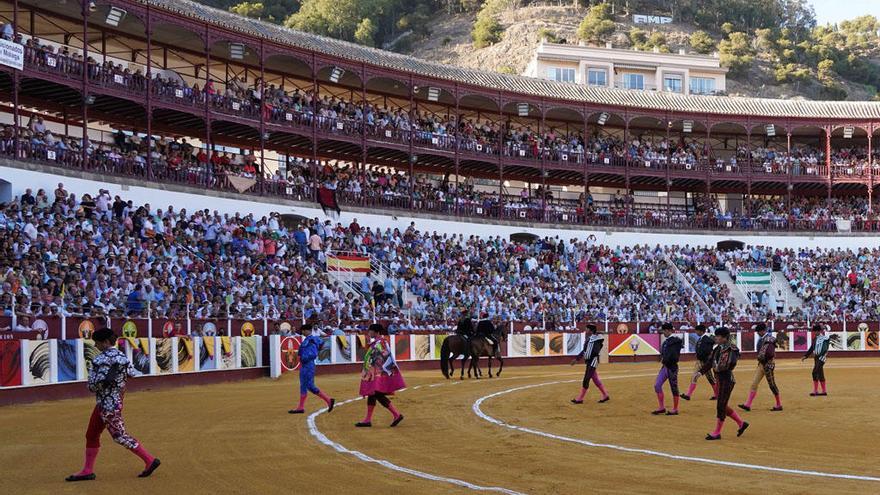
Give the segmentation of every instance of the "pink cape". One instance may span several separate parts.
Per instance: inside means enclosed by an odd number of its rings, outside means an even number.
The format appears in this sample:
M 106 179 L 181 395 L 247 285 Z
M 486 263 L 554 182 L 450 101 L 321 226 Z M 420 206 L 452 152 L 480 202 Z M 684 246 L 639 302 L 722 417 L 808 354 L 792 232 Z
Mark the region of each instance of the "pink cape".
M 395 391 L 403 389 L 407 386 L 399 369 L 395 369 L 391 375 L 386 374 L 381 372 L 371 380 L 362 379 L 360 383 L 360 395 L 366 397 L 370 396 L 376 393 L 381 393 L 387 395 L 392 395 Z

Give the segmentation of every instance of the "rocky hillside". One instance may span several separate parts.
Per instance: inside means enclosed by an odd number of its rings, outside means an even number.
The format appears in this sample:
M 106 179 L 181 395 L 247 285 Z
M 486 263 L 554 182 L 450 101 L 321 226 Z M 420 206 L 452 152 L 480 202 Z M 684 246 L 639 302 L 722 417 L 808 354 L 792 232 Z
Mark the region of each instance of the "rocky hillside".
M 578 43 L 577 29 L 589 9 L 550 5 L 546 6 L 529 6 L 506 10 L 495 16 L 504 30 L 499 42 L 484 48 L 476 48 L 471 35 L 475 18 L 473 14 L 436 14 L 430 23 L 430 35 L 413 41 L 409 53 L 417 57 L 458 66 L 518 74 L 524 71 L 542 37 L 548 34 L 570 43 Z M 743 74 L 728 76 L 728 93 L 732 95 L 788 99 L 792 98 L 827 99 L 815 77 L 807 77 L 797 82 L 781 82 L 777 79 L 773 61 L 775 54 L 756 50 L 754 60 Z M 670 51 L 676 52 L 680 48 L 690 50 L 688 38 L 697 29 L 690 25 L 671 24 L 654 27 L 652 31 L 663 33 Z M 848 100 L 870 100 L 876 97 L 876 89 L 838 77 L 835 82 L 845 91 Z M 615 47 L 632 47 L 628 32 L 634 27 L 627 18 L 618 16 L 615 20 L 616 30 L 610 38 Z M 715 36 L 718 42 L 721 36 Z
M 800 0 L 198 0 L 243 15 L 357 43 L 411 54 L 417 57 L 458 66 L 518 74 L 524 71 L 542 37 L 554 42 L 605 44 L 609 42 L 615 47 L 676 52 L 681 48 L 706 54 L 718 51 L 723 65 L 729 68 L 727 89 L 730 94 L 774 98 L 842 99 L 859 100 L 877 99 L 880 86 L 880 20 L 867 15 L 832 26 L 818 26 L 810 2 Z M 632 25 L 632 13 L 669 15 L 679 23 L 660 26 Z

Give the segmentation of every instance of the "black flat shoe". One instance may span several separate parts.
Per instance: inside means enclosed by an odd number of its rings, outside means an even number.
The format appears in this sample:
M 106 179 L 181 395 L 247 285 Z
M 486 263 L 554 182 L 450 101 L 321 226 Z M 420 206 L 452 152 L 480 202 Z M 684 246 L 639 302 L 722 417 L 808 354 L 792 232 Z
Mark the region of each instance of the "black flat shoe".
M 359 422 L 355 424 L 355 427 L 362 428 L 368 428 L 372 426 L 371 422 Z
M 390 426 L 391 427 L 396 427 L 404 418 L 405 417 L 401 414 L 396 418 L 394 419 Z
M 749 412 L 747 411 L 751 411 L 751 407 L 747 406 L 743 404 L 739 404 L 738 407 L 743 410 Z
M 660 409 L 652 411 L 651 414 L 654 415 L 662 415 L 666 413 L 667 412 L 665 408 L 664 409 Z
M 330 398 L 330 403 L 328 407 L 328 413 L 333 411 L 333 410 L 335 406 L 336 402 L 334 398 Z
M 679 415 L 679 412 L 677 411 L 667 411 L 666 414 L 668 416 L 675 416 Z
M 717 397 L 713 395 L 714 396 L 711 396 L 709 400 L 712 401 L 718 400 L 717 399 Z
M 609 401 L 610 400 L 610 396 L 606 396 L 606 397 L 601 399 L 596 402 L 598 403 L 604 403 Z
M 154 458 L 154 459 L 148 468 L 147 468 L 138 475 L 139 478 L 144 478 L 148 477 L 159 467 L 161 463 L 158 458 Z
M 680 397 L 685 400 L 690 402 L 691 398 L 689 395 L 685 394 L 681 394 Z
M 65 478 L 65 482 L 69 482 L 88 481 L 96 479 L 96 475 L 93 473 L 85 475 L 71 475 Z
M 576 405 L 583 404 L 583 400 L 571 399 L 571 403 Z
M 743 436 L 742 435 L 749 426 L 749 423 L 747 422 L 743 422 L 742 426 L 738 429 L 737 433 L 737 437 Z
M 774 406 L 771 410 L 772 412 L 776 412 L 783 411 L 783 407 L 781 406 Z
M 721 439 L 721 435 L 715 436 L 711 434 L 707 434 L 706 438 L 705 439 L 710 441 L 719 440 Z
M 304 410 L 300 409 L 294 409 L 287 412 L 290 414 L 304 414 Z

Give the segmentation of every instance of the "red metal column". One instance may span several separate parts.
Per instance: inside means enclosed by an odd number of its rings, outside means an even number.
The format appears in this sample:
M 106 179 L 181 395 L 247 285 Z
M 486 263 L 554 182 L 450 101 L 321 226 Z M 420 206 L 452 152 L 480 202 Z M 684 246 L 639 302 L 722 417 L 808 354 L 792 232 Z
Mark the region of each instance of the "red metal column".
M 666 127 L 667 159 L 665 169 L 666 175 L 667 201 L 667 220 L 671 219 L 671 203 L 670 198 L 671 174 L 670 170 L 672 153 L 672 146 L 670 132 L 671 134 L 671 122 L 668 112 L 666 118 Z
M 455 192 L 453 196 L 453 210 L 455 215 L 458 215 L 459 211 L 459 202 L 460 186 L 459 182 L 460 164 L 460 160 L 459 155 L 461 142 L 460 129 L 461 124 L 460 119 L 460 109 L 458 83 L 456 81 L 454 89 L 455 94 L 454 95 L 456 105 L 455 110 L 455 130 L 454 137 L 455 141 L 454 154 L 455 184 Z
M 319 169 L 317 161 L 317 132 L 318 106 L 319 105 L 318 94 L 319 87 L 317 77 L 317 62 L 315 52 L 312 55 L 312 72 L 313 94 L 312 109 L 313 113 L 312 120 L 312 162 L 310 166 L 312 173 L 312 181 L 313 185 L 312 190 L 313 201 L 317 201 L 317 197 L 319 184 L 318 179 L 318 173 Z
M 499 90 L 498 98 L 499 110 L 499 122 L 498 127 L 499 131 L 498 146 L 499 185 L 498 208 L 498 216 L 500 219 L 503 215 L 504 202 L 503 185 L 504 180 L 503 175 L 504 168 L 502 159 L 503 155 L 505 127 L 504 122 L 503 108 L 504 104 L 503 95 Z
M 413 129 L 415 124 L 416 119 L 417 103 L 414 98 L 415 89 L 413 76 L 410 74 L 409 88 L 410 86 L 410 124 L 409 147 L 409 178 L 408 182 L 409 188 L 409 202 L 410 208 L 414 208 L 414 164 L 415 160 L 414 149 L 414 133 Z
M 547 207 L 546 203 L 547 189 L 546 176 L 547 176 L 544 151 L 543 146 L 537 148 L 540 155 L 542 191 L 541 206 L 541 217 L 542 221 L 547 221 Z M 540 110 L 541 114 L 541 119 L 538 126 L 538 144 L 543 144 L 545 130 L 546 126 L 545 105 L 544 99 L 542 97 Z
M 151 63 L 152 39 L 151 11 L 149 2 L 146 5 L 146 36 L 147 56 L 146 71 L 145 75 L 146 79 L 146 116 L 147 120 L 146 129 L 147 153 L 146 160 L 146 178 L 153 178 L 151 153 L 152 149 L 152 108 L 151 104 L 152 90 L 152 67 Z
M 587 224 L 587 212 L 589 192 L 589 175 L 586 155 L 587 151 L 586 143 L 588 139 L 587 135 L 588 129 L 588 114 L 586 106 L 584 104 L 582 118 L 583 116 L 583 138 L 585 146 L 583 158 L 583 171 L 584 187 L 582 208 L 583 210 L 583 223 Z
M 366 112 L 368 105 L 366 94 L 366 64 L 362 62 L 361 71 L 361 88 L 362 108 L 361 131 L 361 160 L 360 169 L 362 173 L 366 173 L 368 152 L 367 141 L 367 131 Z M 360 200 L 363 203 L 365 197 L 362 192 Z
M 260 137 L 260 165 L 258 170 L 259 190 L 260 195 L 265 194 L 265 174 L 266 170 L 265 163 L 265 147 L 266 135 L 265 124 L 266 102 L 266 90 L 264 66 L 264 42 L 262 38 L 260 40 L 260 77 L 259 81 L 260 101 L 260 107 L 259 111 L 260 117 L 259 127 Z
M 82 1 L 83 31 L 83 53 L 82 59 L 83 61 L 82 74 L 82 167 L 86 168 L 88 157 L 88 117 L 87 104 L 89 84 L 88 77 L 88 26 L 89 4 L 87 1 Z
M 12 81 L 13 116 L 14 138 L 13 146 L 14 156 L 16 159 L 21 158 L 20 151 L 20 142 L 19 140 L 20 126 L 19 93 L 20 79 L 20 71 L 14 70 Z M 12 21 L 13 33 L 13 37 L 19 33 L 18 18 L 19 5 L 18 0 L 13 0 L 13 16 Z
M 830 200 L 832 191 L 833 181 L 831 170 L 831 126 L 829 125 L 825 127 L 826 138 L 826 142 L 825 149 L 828 187 L 828 199 Z
M 205 32 L 205 83 L 203 87 L 203 91 L 205 100 L 205 140 L 206 154 L 208 162 L 208 170 L 213 170 L 211 163 L 213 153 L 213 149 L 211 141 L 211 136 L 212 132 L 211 127 L 211 96 L 207 92 L 208 87 L 211 83 L 210 70 L 211 59 L 210 55 L 211 45 L 209 27 L 206 23 Z M 209 182 L 210 184 L 210 177 L 208 177 Z
M 868 140 L 868 168 L 869 172 L 868 177 L 868 197 L 869 201 L 868 206 L 868 213 L 873 213 L 873 208 L 872 204 L 873 196 L 873 148 L 872 144 L 873 140 L 874 125 L 873 123 L 869 125 Z
M 625 115 L 624 143 L 625 157 L 625 195 L 624 199 L 625 221 L 626 225 L 631 225 L 631 214 L 629 202 L 630 176 L 630 165 L 631 163 L 630 156 L 627 149 L 629 145 L 629 124 L 628 111 Z

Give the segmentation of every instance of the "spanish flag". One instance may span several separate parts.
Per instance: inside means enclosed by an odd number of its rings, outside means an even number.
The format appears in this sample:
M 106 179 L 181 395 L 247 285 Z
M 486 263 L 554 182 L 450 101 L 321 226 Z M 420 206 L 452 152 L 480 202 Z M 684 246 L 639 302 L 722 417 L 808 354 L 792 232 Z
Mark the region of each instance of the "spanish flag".
M 369 273 L 371 270 L 369 258 L 364 256 L 341 255 L 327 256 L 327 271 L 349 271 L 363 273 Z

